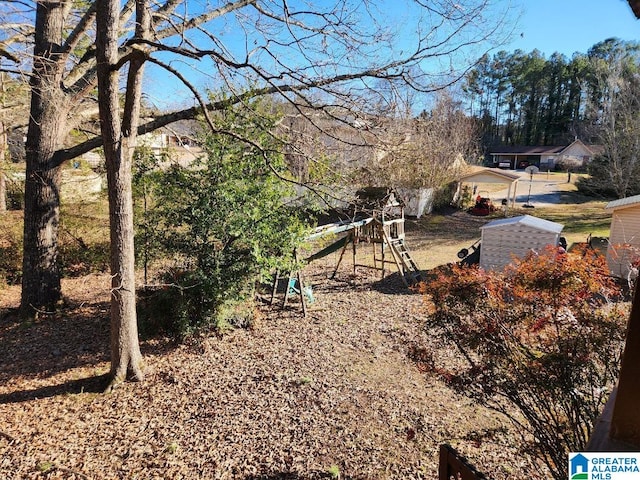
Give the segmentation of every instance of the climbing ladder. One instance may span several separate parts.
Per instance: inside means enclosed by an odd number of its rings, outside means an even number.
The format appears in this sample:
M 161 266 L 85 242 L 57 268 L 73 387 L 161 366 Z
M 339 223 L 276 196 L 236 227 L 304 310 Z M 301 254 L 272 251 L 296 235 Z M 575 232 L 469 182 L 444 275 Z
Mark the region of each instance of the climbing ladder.
M 385 240 L 391 251 L 399 271 L 404 282 L 407 286 L 417 283 L 421 280 L 420 271 L 417 265 L 413 259 L 409 250 L 403 238 L 398 238 L 390 239 L 385 234 Z

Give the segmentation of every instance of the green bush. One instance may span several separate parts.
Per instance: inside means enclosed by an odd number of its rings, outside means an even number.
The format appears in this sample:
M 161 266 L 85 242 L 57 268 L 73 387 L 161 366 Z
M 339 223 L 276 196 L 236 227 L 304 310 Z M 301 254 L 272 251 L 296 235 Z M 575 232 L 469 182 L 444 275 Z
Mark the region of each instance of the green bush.
M 219 133 L 211 133 L 202 139 L 206 156 L 188 167 L 175 164 L 163 171 L 154 171 L 152 190 L 146 189 L 147 200 L 152 199 L 153 206 L 147 205 L 146 223 L 154 226 L 146 245 L 154 250 L 150 256 L 163 258 L 164 268 L 158 277 L 159 283 L 166 286 L 159 294 L 158 302 L 166 303 L 166 315 L 170 324 L 162 323 L 162 330 L 183 336 L 217 325 L 231 305 L 236 305 L 251 297 L 255 283 L 263 279 L 276 268 L 291 269 L 294 262 L 293 251 L 305 234 L 305 225 L 294 209 L 285 207 L 283 199 L 293 196 L 289 184 L 282 179 L 288 175 L 279 143 L 269 134 L 276 119 L 260 105 L 254 105 L 254 110 L 230 110 L 217 117 Z
M 433 202 L 433 209 L 436 211 L 440 211 L 445 210 L 451 206 L 451 202 L 454 196 L 457 186 L 457 182 L 452 182 L 440 187 L 435 189 L 434 197 Z

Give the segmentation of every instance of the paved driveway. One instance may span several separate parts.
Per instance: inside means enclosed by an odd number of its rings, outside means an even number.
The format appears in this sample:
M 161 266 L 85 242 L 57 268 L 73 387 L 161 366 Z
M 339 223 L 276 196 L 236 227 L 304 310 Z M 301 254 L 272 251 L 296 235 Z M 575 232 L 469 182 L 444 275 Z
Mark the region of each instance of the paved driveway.
M 520 207 L 527 203 L 536 207 L 542 207 L 559 204 L 561 199 L 561 191 L 558 185 L 567 184 L 567 175 L 547 175 L 547 173 L 537 173 L 532 176 L 524 171 L 509 171 L 513 173 L 520 175 L 521 179 L 518 183 L 516 193 L 516 206 Z M 494 203 L 500 203 L 500 200 L 507 197 L 507 189 L 496 192 L 493 192 L 490 196 Z

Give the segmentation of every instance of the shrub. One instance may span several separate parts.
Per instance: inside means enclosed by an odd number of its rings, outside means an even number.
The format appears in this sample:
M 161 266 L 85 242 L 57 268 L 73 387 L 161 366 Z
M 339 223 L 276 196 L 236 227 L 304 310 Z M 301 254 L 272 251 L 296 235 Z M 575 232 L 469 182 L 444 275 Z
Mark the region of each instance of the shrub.
M 138 293 L 137 304 L 140 335 L 146 337 L 164 335 L 172 337 L 180 341 L 198 334 L 205 334 L 212 332 L 224 334 L 236 328 L 252 328 L 259 316 L 256 306 L 250 296 L 239 297 L 235 300 L 228 300 L 212 308 L 211 302 L 206 298 L 207 290 L 203 285 L 197 284 L 196 272 L 174 271 L 170 269 L 163 274 L 162 279 L 170 283 L 142 288 Z
M 622 306 L 612 301 L 620 292 L 610 278 L 603 257 L 590 254 L 577 255 L 558 252 L 554 247 L 516 262 L 502 272 L 487 272 L 475 267 L 453 266 L 440 272 L 422 287 L 429 309 L 427 326 L 442 343 L 455 346 L 459 361 L 456 365 L 438 365 L 433 360 L 431 367 L 454 389 L 507 416 L 522 434 L 522 445 L 541 458 L 556 479 L 567 478 L 567 453 L 584 449 L 594 424 L 617 378 L 624 338 L 626 312 Z
M 0 231 L 0 285 L 5 284 L 9 285 L 20 284 L 22 275 L 22 248 L 23 250 L 22 219 L 21 212 L 5 212 L 0 217 L 0 219 L 3 223 L 3 227 Z
M 286 206 L 283 199 L 294 196 L 284 178 L 287 172 L 280 147 L 270 134 L 275 119 L 257 103 L 253 111 L 229 110 L 217 117 L 221 133 L 212 133 L 202 139 L 206 156 L 188 167 L 173 165 L 166 170 L 154 173 L 153 206 L 147 212 L 147 220 L 155 227 L 147 244 L 156 249 L 154 256 L 164 256 L 164 267 L 159 282 L 167 286 L 167 314 L 173 324 L 168 330 L 183 336 L 219 323 L 224 311 L 252 296 L 254 285 L 276 268 L 291 269 L 294 262 L 294 249 L 304 235 L 305 227 L 295 210 Z

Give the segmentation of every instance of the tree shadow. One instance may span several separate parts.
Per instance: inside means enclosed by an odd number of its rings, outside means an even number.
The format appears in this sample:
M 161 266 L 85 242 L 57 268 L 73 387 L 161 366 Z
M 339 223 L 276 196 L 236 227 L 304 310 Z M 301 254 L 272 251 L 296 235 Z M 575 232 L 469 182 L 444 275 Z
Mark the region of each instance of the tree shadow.
M 31 377 L 44 374 L 51 376 L 71 368 L 97 364 L 108 360 L 109 328 L 108 303 L 94 303 L 65 309 L 49 314 L 38 314 L 35 319 L 23 319 L 15 312 L 9 312 L 0 319 L 0 348 L 6 360 L 0 367 L 0 380 L 22 376 Z
M 303 475 L 289 472 L 270 472 L 245 476 L 242 480 L 318 480 L 336 478 L 336 474 L 328 471 L 313 471 Z M 362 477 L 354 477 L 342 474 L 338 477 L 345 480 L 363 480 Z
M 62 395 L 90 393 L 103 393 L 109 382 L 109 377 L 106 373 L 105 375 L 99 375 L 86 378 L 73 380 L 55 385 L 48 385 L 33 389 L 16 391 L 0 394 L 0 404 L 18 403 Z
M 590 203 L 596 201 L 609 201 L 613 199 L 598 195 L 591 196 L 583 193 L 577 192 L 560 192 L 560 204 L 581 204 Z
M 371 286 L 372 289 L 381 293 L 389 295 L 414 295 L 417 293 L 413 285 L 407 286 L 403 281 L 399 273 L 398 272 L 394 272 L 375 282 Z M 419 272 L 420 278 L 424 278 L 424 272 Z
M 20 389 L 20 379 L 27 381 L 39 378 L 51 378 L 70 370 L 88 368 L 88 372 L 79 371 L 75 374 L 88 377 L 77 380 L 72 380 L 54 385 L 48 385 L 30 390 L 14 391 L 0 395 L 0 403 L 22 401 L 70 393 L 91 392 L 102 391 L 106 386 L 103 375 L 98 373 L 92 376 L 98 369 L 103 372 L 110 355 L 110 323 L 108 302 L 93 303 L 73 305 L 50 314 L 40 314 L 34 319 L 24 319 L 19 316 L 17 311 L 9 311 L 0 316 L 0 350 L 4 359 L 0 364 L 0 385 L 15 383 Z M 176 343 L 170 340 L 153 338 L 140 344 L 143 355 L 162 355 L 175 348 Z

